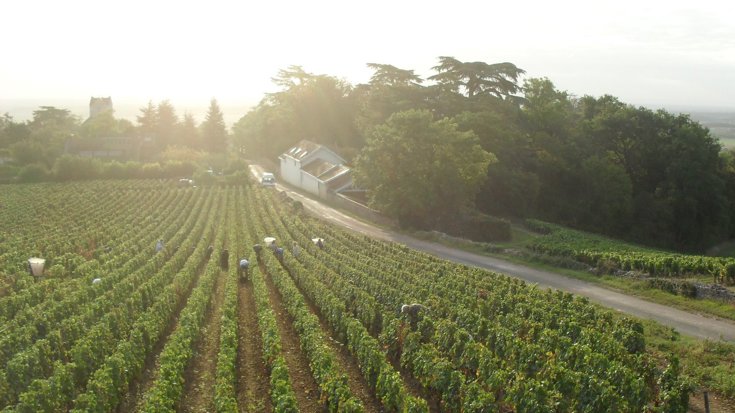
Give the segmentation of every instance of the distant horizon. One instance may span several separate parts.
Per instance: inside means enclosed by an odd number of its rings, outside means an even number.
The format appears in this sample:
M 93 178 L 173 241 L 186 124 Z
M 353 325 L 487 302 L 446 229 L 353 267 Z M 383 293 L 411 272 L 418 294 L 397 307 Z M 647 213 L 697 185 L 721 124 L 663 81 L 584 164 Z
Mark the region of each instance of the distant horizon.
M 51 98 L 47 99 L 33 98 L 12 99 L 0 98 L 0 115 L 7 113 L 16 121 L 23 121 L 32 120 L 32 112 L 43 106 L 51 106 L 69 110 L 83 121 L 88 118 L 90 97 L 84 98 Z M 182 117 L 187 113 L 192 114 L 198 123 L 203 121 L 209 106 L 211 99 L 201 101 L 193 99 L 171 99 L 163 98 L 159 100 L 153 99 L 117 98 L 107 95 L 99 95 L 93 97 L 111 97 L 116 118 L 126 119 L 136 123 L 136 116 L 140 114 L 140 109 L 146 107 L 149 101 L 155 105 L 167 99 L 173 106 L 176 111 L 177 116 Z M 663 109 L 672 113 L 701 114 L 724 114 L 735 113 L 735 106 L 668 104 L 663 104 L 628 102 L 622 102 L 637 107 L 643 107 L 653 110 Z M 240 100 L 229 99 L 224 101 L 216 99 L 224 115 L 226 124 L 230 127 L 253 108 L 259 104 L 260 100 L 253 102 L 248 102 L 244 99 Z
M 43 106 L 51 106 L 61 109 L 66 109 L 83 121 L 89 117 L 89 102 L 91 96 L 84 99 L 74 98 L 64 99 L 60 98 L 46 99 L 6 99 L 0 98 L 0 115 L 7 113 L 12 116 L 14 121 L 27 121 L 32 119 L 33 112 Z M 112 99 L 114 114 L 116 118 L 129 120 L 136 124 L 136 116 L 140 115 L 140 109 L 146 107 L 149 101 L 156 105 L 165 100 L 169 101 L 176 111 L 176 115 L 181 118 L 187 113 L 191 113 L 199 124 L 203 121 L 210 104 L 211 99 L 200 102 L 168 99 L 155 100 L 149 99 L 138 101 L 133 98 L 116 100 L 114 96 L 108 96 Z M 249 104 L 244 102 L 224 101 L 217 100 L 226 123 L 229 128 L 251 109 L 259 103 L 257 102 Z M 109 97 L 105 95 L 96 97 Z

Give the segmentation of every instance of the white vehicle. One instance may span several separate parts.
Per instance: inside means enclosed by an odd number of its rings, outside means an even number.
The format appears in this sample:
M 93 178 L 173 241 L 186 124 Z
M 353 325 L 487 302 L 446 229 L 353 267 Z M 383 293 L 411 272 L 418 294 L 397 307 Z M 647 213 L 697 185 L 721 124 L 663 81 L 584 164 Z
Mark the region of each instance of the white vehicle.
M 273 173 L 265 172 L 262 174 L 261 181 L 261 185 L 264 186 L 275 186 L 276 180 L 275 182 L 275 177 Z

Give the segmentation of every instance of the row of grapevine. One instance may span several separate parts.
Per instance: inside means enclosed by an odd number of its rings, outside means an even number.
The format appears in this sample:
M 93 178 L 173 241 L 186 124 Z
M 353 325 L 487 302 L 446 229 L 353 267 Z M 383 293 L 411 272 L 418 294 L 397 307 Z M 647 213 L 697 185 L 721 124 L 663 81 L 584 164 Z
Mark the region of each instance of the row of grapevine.
M 159 358 L 159 367 L 157 377 L 151 388 L 145 396 L 145 400 L 142 410 L 148 412 L 177 412 L 178 403 L 183 391 L 185 369 L 193 355 L 194 345 L 199 337 L 206 313 L 212 298 L 216 277 L 220 276 L 219 261 L 211 258 L 204 273 L 195 289 L 187 301 L 186 306 L 181 312 L 176 329 L 168 339 Z M 219 257 L 221 251 L 224 247 L 226 231 L 224 232 L 225 214 L 220 214 L 221 218 L 217 226 L 221 230 L 215 235 L 213 257 Z M 222 202 L 227 203 L 227 194 Z
M 127 392 L 130 384 L 141 375 L 146 361 L 155 346 L 162 338 L 166 328 L 182 305 L 191 289 L 197 281 L 207 259 L 208 240 L 212 236 L 211 227 L 216 221 L 213 212 L 217 209 L 212 207 L 213 199 L 209 196 L 203 209 L 204 215 L 197 223 L 197 227 L 176 252 L 174 259 L 185 261 L 184 266 L 176 275 L 172 282 L 164 287 L 157 295 L 157 300 L 140 316 L 136 318 L 127 339 L 118 341 L 112 348 L 112 352 L 90 377 L 82 394 L 75 400 L 74 407 L 76 411 L 110 411 L 119 404 Z
M 0 199 L 8 219 L 3 221 L 7 224 L 7 234 L 0 245 L 0 271 L 8 275 L 4 279 L 14 293 L 34 284 L 28 282 L 29 277 L 18 276 L 26 273 L 25 260 L 30 256 L 42 256 L 50 259 L 48 273 L 52 274 L 60 272 L 53 264 L 61 255 L 75 256 L 100 246 L 109 239 L 106 231 L 117 226 L 109 218 L 109 211 L 122 208 L 133 208 L 136 203 L 120 202 L 127 198 L 125 194 L 100 191 L 103 184 L 97 184 L 92 188 L 88 185 L 75 184 L 59 185 L 40 184 L 28 186 L 8 186 Z M 67 195 L 72 192 L 76 194 L 73 198 Z M 131 217 L 131 213 L 121 215 Z
M 490 326 L 474 312 L 476 305 L 467 304 L 472 311 L 463 308 L 462 296 L 479 302 L 476 289 L 469 289 L 443 288 L 447 280 L 467 282 L 465 274 L 471 270 L 457 266 L 453 274 L 412 273 L 422 265 L 410 266 L 410 270 L 395 270 L 413 259 L 422 260 L 420 254 L 408 254 L 401 248 L 390 248 L 400 255 L 400 261 L 382 267 L 381 262 L 392 259 L 384 254 L 379 258 L 371 260 L 372 253 L 362 257 L 365 266 L 357 273 L 345 274 L 345 278 L 351 281 L 372 273 L 373 281 L 359 284 L 359 288 L 368 288 L 379 300 L 392 297 L 385 309 L 387 313 L 401 305 L 401 299 L 409 296 L 431 304 L 432 310 L 437 310 L 444 323 L 459 323 L 469 329 L 462 337 L 479 336 L 478 346 L 465 346 L 475 352 L 482 350 L 490 361 L 501 366 L 510 382 L 503 383 L 505 389 L 494 389 L 494 394 L 508 393 L 505 402 L 520 408 L 517 403 L 530 400 L 532 390 L 538 402 L 550 406 L 566 397 L 574 400 L 575 393 L 580 404 L 574 408 L 582 411 L 598 411 L 602 409 L 637 409 L 647 402 L 658 403 L 655 385 L 651 383 L 651 362 L 642 357 L 640 326 L 635 324 L 615 323 L 607 316 L 609 333 L 599 334 L 591 328 L 582 328 L 577 347 L 572 340 L 563 339 L 543 322 L 531 323 L 524 317 L 498 318 L 500 322 L 511 326 Z M 424 344 L 440 345 L 440 341 L 432 322 L 427 318 L 426 337 L 411 336 L 413 348 L 425 350 L 420 359 L 432 366 L 437 365 L 433 355 L 442 354 Z M 334 269 L 342 271 L 356 251 L 364 251 L 371 243 L 363 241 L 362 245 L 347 245 L 342 248 L 338 243 L 330 243 L 330 252 L 350 251 L 333 262 Z M 554 381 L 551 387 L 541 378 L 552 371 L 562 372 L 577 380 L 575 385 L 566 387 Z M 491 292 L 498 281 L 526 292 L 523 302 L 534 298 L 533 290 L 522 283 L 496 277 L 493 283 L 481 284 Z M 630 346 L 623 346 L 617 343 L 621 337 L 629 337 Z M 562 319 L 574 319 L 574 314 L 558 312 Z M 590 378 L 597 376 L 600 384 L 590 387 Z M 583 317 L 597 313 L 580 308 Z M 581 395 L 596 394 L 594 399 L 588 401 Z M 471 393 L 475 398 L 480 387 L 475 386 Z M 540 338 L 546 338 L 542 346 L 535 343 Z M 391 291 L 404 291 L 403 295 L 390 294 Z M 516 377 L 525 370 L 527 378 Z M 475 368 L 467 377 L 478 375 Z M 530 328 L 534 334 L 522 331 Z M 486 383 L 493 377 L 483 377 Z M 453 347 L 445 344 L 444 351 Z M 483 331 L 476 326 L 488 329 L 492 331 Z M 603 343 L 594 350 L 595 343 Z M 587 302 L 582 307 L 592 308 Z M 622 389 L 623 396 L 615 395 Z M 589 363 L 590 356 L 596 363 Z M 322 258 L 329 260 L 326 253 Z M 407 364 L 417 364 L 409 360 Z
M 690 275 L 709 275 L 730 283 L 735 283 L 735 259 L 731 258 L 681 254 L 637 246 L 580 231 L 573 230 L 534 220 L 529 220 L 528 224 L 533 228 L 544 232 L 544 235 L 533 240 L 529 246 L 532 250 L 551 255 L 568 257 L 595 267 L 610 270 L 636 271 L 646 273 L 652 276 L 661 276 L 676 277 Z
M 316 381 L 325 410 L 340 412 L 364 411 L 327 341 L 331 335 L 348 350 L 367 386 L 386 412 L 578 411 L 683 411 L 688 391 L 675 363 L 660 367 L 646 351 L 640 324 L 592 306 L 587 300 L 556 291 L 542 290 L 508 277 L 447 262 L 400 245 L 373 240 L 300 215 L 281 195 L 250 184 L 202 188 L 169 188 L 164 182 L 67 185 L 62 191 L 78 190 L 78 196 L 53 196 L 65 208 L 77 208 L 67 241 L 55 224 L 36 217 L 47 233 L 33 231 L 37 244 L 28 236 L 16 235 L 0 254 L 16 254 L 15 247 L 55 253 L 52 262 L 69 275 L 25 285 L 17 282 L 0 301 L 1 359 L 0 388 L 5 412 L 106 412 L 130 406 L 129 389 L 143 378 L 145 369 L 156 358 L 158 366 L 136 409 L 144 411 L 174 411 L 180 409 L 186 378 L 217 290 L 223 293 L 216 357 L 213 388 L 216 412 L 234 412 L 249 408 L 238 404 L 241 376 L 238 355 L 241 334 L 260 334 L 274 411 L 295 413 L 300 408 L 282 348 L 281 334 L 271 295 L 279 296 L 292 321 L 303 354 Z M 275 236 L 280 246 L 300 245 L 300 255 L 288 251 L 280 261 L 266 248 L 259 260 L 251 259 L 250 282 L 239 282 L 236 262 L 242 257 L 254 257 L 251 245 L 266 236 Z M 238 323 L 239 292 L 251 288 L 254 294 L 258 331 L 243 331 Z M 401 304 L 421 302 L 426 308 L 415 321 L 400 314 Z M 88 255 L 74 252 L 87 236 L 100 242 Z M 216 258 L 224 247 L 230 250 L 229 271 L 220 271 Z M 98 229 L 84 219 L 84 209 L 91 210 L 90 219 L 111 215 Z M 37 212 L 51 211 L 51 216 L 63 218 L 63 213 L 46 204 L 35 207 Z M 164 251 L 154 255 L 153 245 L 159 236 L 167 241 Z M 310 241 L 316 235 L 328 240 L 323 250 Z M 35 218 L 24 215 L 18 222 L 33 223 Z M 102 277 L 102 283 L 91 285 L 91 277 Z
M 155 343 L 152 329 L 164 327 L 175 309 L 178 302 L 184 299 L 199 271 L 206 247 L 202 242 L 193 255 L 190 250 L 195 244 L 185 238 L 180 249 L 169 257 L 157 254 L 155 260 L 168 261 L 156 274 L 150 274 L 144 285 L 133 293 L 102 318 L 100 322 L 86 332 L 69 351 L 68 364 L 57 362 L 52 375 L 47 379 L 33 381 L 27 391 L 20 395 L 20 402 L 16 407 L 16 411 L 52 411 L 70 405 L 78 389 L 83 389 L 89 377 L 97 372 L 98 367 L 109 360 L 107 355 L 122 343 L 135 341 L 134 352 L 127 352 L 125 362 L 127 366 L 141 359 L 132 356 L 142 349 L 151 348 Z M 199 203 L 190 220 L 196 225 L 193 234 L 202 233 L 207 225 L 208 219 L 202 219 L 201 214 L 209 209 L 210 200 L 206 199 L 204 203 Z M 51 385 L 70 374 L 73 378 L 64 389 L 58 389 Z M 182 239 L 192 234 L 185 227 L 179 227 Z M 128 368 L 124 371 L 111 372 L 126 375 L 136 370 Z M 108 386 L 105 386 L 105 390 L 115 391 Z
M 296 397 L 288 373 L 288 368 L 282 353 L 280 336 L 275 316 L 268 300 L 268 294 L 264 279 L 258 266 L 254 265 L 250 270 L 250 275 L 255 293 L 258 318 L 258 323 L 262 338 L 264 359 L 270 374 L 271 398 L 275 411 L 286 413 L 298 412 Z
M 216 413 L 238 413 L 236 394 L 236 372 L 238 339 L 237 334 L 238 276 L 238 259 L 244 252 L 241 228 L 245 225 L 241 220 L 236 208 L 238 204 L 240 193 L 232 197 L 228 206 L 226 222 L 235 222 L 236 225 L 226 225 L 227 235 L 227 243 L 231 252 L 229 259 L 228 271 L 224 289 L 224 299 L 220 322 L 220 340 L 216 366 L 214 396 Z
M 151 251 L 144 256 L 140 256 L 127 262 L 118 271 L 105 275 L 105 282 L 95 285 L 86 280 L 83 286 L 53 307 L 54 311 L 34 307 L 28 318 L 19 316 L 12 320 L 8 333 L 3 339 L 3 358 L 13 356 L 7 363 L 4 374 L 0 373 L 0 384 L 6 380 L 10 383 L 8 391 L 4 393 L 3 406 L 17 401 L 16 397 L 34 379 L 48 376 L 53 369 L 54 360 L 69 360 L 71 350 L 79 338 L 93 329 L 98 322 L 149 278 L 149 274 L 156 271 L 163 265 L 162 257 L 151 257 Z M 163 285 L 148 285 L 147 294 L 151 295 Z M 196 220 L 193 216 L 189 220 L 189 226 L 193 225 Z M 182 225 L 174 221 L 171 228 Z M 184 237 L 183 231 L 178 237 Z
M 17 291 L 12 295 L 0 298 L 0 320 L 8 320 L 15 317 L 18 311 L 32 307 L 44 301 L 55 303 L 55 298 L 62 298 L 82 285 L 86 286 L 90 280 L 81 280 L 94 272 L 100 273 L 124 264 L 129 257 L 126 249 L 117 248 L 114 253 L 107 253 L 108 248 L 99 246 L 97 256 L 90 260 L 71 251 L 76 240 L 85 237 L 107 237 L 103 240 L 109 245 L 115 239 L 123 239 L 131 243 L 139 244 L 136 234 L 145 234 L 139 230 L 146 228 L 131 222 L 131 214 L 122 213 L 109 217 L 91 215 L 82 222 L 86 222 L 91 219 L 98 219 L 103 223 L 92 229 L 79 232 L 69 230 L 66 224 L 70 222 L 68 216 L 57 217 L 60 221 L 57 229 L 35 234 L 32 246 L 14 247 L 18 257 L 15 258 L 14 265 L 21 269 L 28 257 L 35 254 L 37 248 L 41 250 L 40 255 L 47 258 L 47 273 L 52 275 L 47 279 L 40 282 L 30 284 L 21 291 Z M 138 211 L 145 213 L 162 204 L 160 197 L 149 197 L 149 201 L 141 200 Z M 176 205 L 175 201 L 181 201 L 174 192 L 167 192 L 162 206 Z M 84 211 L 86 205 L 94 205 L 95 199 L 81 200 L 82 205 L 78 205 L 73 209 Z M 18 280 L 32 280 L 23 267 L 22 275 L 15 275 Z M 49 253 L 50 245 L 64 246 L 57 254 Z M 107 216 L 114 209 L 115 203 L 108 206 Z M 152 228 L 153 221 L 145 225 Z M 92 230 L 96 235 L 88 235 Z M 59 231 L 62 227 L 67 231 Z

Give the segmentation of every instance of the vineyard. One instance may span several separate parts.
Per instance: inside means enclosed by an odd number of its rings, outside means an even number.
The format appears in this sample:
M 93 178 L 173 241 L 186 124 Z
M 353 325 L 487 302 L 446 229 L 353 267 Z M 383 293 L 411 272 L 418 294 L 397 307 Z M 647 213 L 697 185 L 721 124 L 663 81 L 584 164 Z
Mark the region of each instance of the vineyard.
M 715 281 L 735 285 L 735 259 L 731 258 L 681 254 L 657 250 L 628 244 L 603 237 L 570 229 L 536 220 L 527 220 L 529 227 L 546 235 L 537 238 L 529 245 L 532 250 L 552 255 L 569 257 L 592 266 L 629 271 L 639 271 L 652 276 L 675 277 L 691 275 L 703 275 L 712 276 Z
M 557 291 L 544 290 L 498 274 L 447 262 L 394 243 L 378 241 L 308 218 L 285 196 L 250 184 L 179 188 L 170 181 L 141 180 L 5 186 L 0 194 L 0 411 L 5 412 L 171 412 L 176 411 L 275 412 L 686 412 L 689 389 L 674 358 L 666 363 L 647 354 L 641 324 L 591 305 L 586 299 Z M 46 258 L 45 276 L 37 280 L 27 274 L 26 260 L 33 256 Z M 257 255 L 252 246 L 270 235 L 286 250 L 281 258 L 266 247 Z M 421 303 L 425 308 L 413 319 L 400 312 L 402 304 Z M 240 280 L 236 263 L 243 257 L 251 262 L 247 281 Z M 228 250 L 228 265 L 220 265 L 221 251 Z M 316 236 L 326 240 L 322 249 L 311 241 Z M 165 241 L 162 251 L 155 251 L 158 239 Z

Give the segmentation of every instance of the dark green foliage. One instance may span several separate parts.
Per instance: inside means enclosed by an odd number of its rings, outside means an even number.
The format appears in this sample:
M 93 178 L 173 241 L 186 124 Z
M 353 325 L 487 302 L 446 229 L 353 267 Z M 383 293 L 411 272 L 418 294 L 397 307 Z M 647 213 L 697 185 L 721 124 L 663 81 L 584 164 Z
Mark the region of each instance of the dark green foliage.
M 222 113 L 216 100 L 212 98 L 205 121 L 201 124 L 201 132 L 204 146 L 209 152 L 216 153 L 224 153 L 227 148 L 227 133 L 224 122 Z
M 647 285 L 653 288 L 657 288 L 676 295 L 681 295 L 690 298 L 695 298 L 697 294 L 696 288 L 692 283 L 681 280 L 674 280 L 663 278 L 653 278 L 646 281 Z
M 344 81 L 330 76 L 307 73 L 300 66 L 292 66 L 285 70 L 281 70 L 274 81 L 283 90 L 269 95 L 254 109 L 239 120 L 233 127 L 234 143 L 251 156 L 266 156 L 274 158 L 279 154 L 302 139 L 308 139 L 321 144 L 326 144 L 333 149 L 350 148 L 359 149 L 362 145 L 355 128 L 355 104 L 350 94 L 352 87 Z
M 30 164 L 23 167 L 20 170 L 17 177 L 19 182 L 38 182 L 45 181 L 48 176 L 48 171 L 43 164 L 33 163 L 35 164 Z
M 454 221 L 448 224 L 447 227 L 439 229 L 452 235 L 480 242 L 490 242 L 509 241 L 511 238 L 511 226 L 509 221 L 482 214 L 472 213 L 462 214 Z
M 436 122 L 428 111 L 412 110 L 393 114 L 385 124 L 377 126 L 371 131 L 366 145 L 356 163 L 356 174 L 360 184 L 372 189 L 370 203 L 390 216 L 397 218 L 402 225 L 419 228 L 432 227 L 454 221 L 460 211 L 471 206 L 480 183 L 485 179 L 487 167 L 494 159 L 493 155 L 483 150 L 473 132 L 461 132 L 455 123 L 447 118 Z

